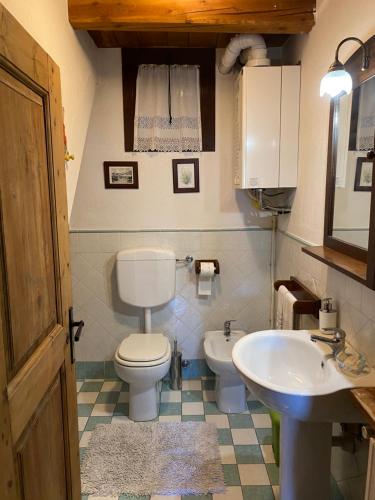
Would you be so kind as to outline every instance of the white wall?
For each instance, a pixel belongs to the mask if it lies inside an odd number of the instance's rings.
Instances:
[[[68,20],[67,0],[0,0],[3,4],[60,67],[63,105],[65,110],[64,119],[68,141],[69,152],[75,155],[75,160],[69,162],[66,174],[67,178],[68,209],[70,215],[73,202],[86,136],[95,91],[96,75],[94,64],[97,50],[92,40],[86,32],[74,32]]]
[[[121,61],[121,49],[100,49],[98,58],[99,80],[83,158],[71,220],[71,229],[92,229],[96,230],[123,229],[198,228],[246,227],[260,224],[259,220],[253,216],[249,200],[244,192],[235,191],[232,186],[233,84],[233,75],[224,76],[217,73],[216,82],[216,151],[197,154],[159,153],[124,153],[124,140]],[[135,160],[139,162],[139,190],[104,190],[103,165],[104,160]],[[200,193],[186,194],[174,194],[172,180],[172,158],[189,157],[200,158]]]
[[[366,40],[375,33],[375,2],[371,0],[318,0],[317,5],[316,24],[309,35],[293,37],[285,52],[287,62],[294,63],[301,61],[301,99],[300,122],[298,186],[291,216],[283,217],[279,227],[317,245],[322,244],[323,237],[326,169],[330,99],[319,97],[320,80],[333,61],[336,47],[343,38],[353,36]],[[348,42],[340,49],[340,58],[343,62],[358,48],[357,44]]]

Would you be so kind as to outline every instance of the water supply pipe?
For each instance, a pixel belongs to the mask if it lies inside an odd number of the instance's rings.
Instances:
[[[144,308],[144,321],[145,333],[150,333],[152,332],[151,325],[151,308],[146,308],[148,307]]]
[[[229,73],[234,65],[239,55],[241,54],[241,62],[249,66],[270,66],[270,59],[267,58],[267,49],[263,36],[256,34],[244,34],[242,35],[237,35],[231,39],[225,51],[219,64],[219,69],[220,73],[225,74]],[[242,56],[242,51],[246,51]]]

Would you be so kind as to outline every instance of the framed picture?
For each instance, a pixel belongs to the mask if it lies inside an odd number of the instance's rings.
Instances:
[[[173,179],[173,185],[174,193],[188,193],[199,192],[199,159],[172,159]]]
[[[139,189],[138,174],[138,162],[130,161],[106,161],[103,163],[104,169],[104,180],[106,189]]]
[[[354,191],[372,191],[373,166],[373,161],[369,160],[365,157],[357,158],[355,178]]]

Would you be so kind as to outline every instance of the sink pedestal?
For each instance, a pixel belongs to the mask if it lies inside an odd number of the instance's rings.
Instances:
[[[330,496],[330,463],[333,422],[358,422],[364,419],[355,405],[349,391],[355,387],[375,387],[375,369],[356,377],[350,377],[341,371],[327,346],[311,342],[312,331],[270,330],[250,334],[240,339],[233,348],[232,353],[233,362],[249,389],[265,406],[281,413],[281,457],[280,486],[281,500],[328,500]]]
[[[282,414],[281,425],[281,447],[280,470],[280,500],[325,500],[330,498],[330,471],[332,424],[324,422],[304,422]]]

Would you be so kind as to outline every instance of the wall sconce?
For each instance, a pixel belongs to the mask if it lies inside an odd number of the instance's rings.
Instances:
[[[342,40],[337,47],[334,61],[331,65],[326,75],[322,78],[320,86],[320,96],[329,95],[332,99],[343,92],[349,94],[352,89],[352,79],[350,74],[345,69],[344,65],[339,61],[338,56],[339,50],[344,43],[348,41],[355,41],[359,43],[362,48],[363,54],[361,71],[363,71],[369,67],[369,57],[367,49],[364,43],[359,39],[355,37],[349,37]]]

